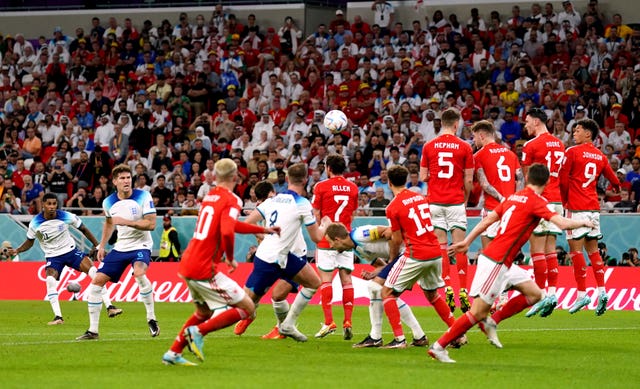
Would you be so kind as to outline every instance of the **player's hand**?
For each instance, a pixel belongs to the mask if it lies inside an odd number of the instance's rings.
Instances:
[[[94,247],[89,251],[88,256],[92,261],[95,261],[96,259],[98,248],[96,247],[98,246]]]
[[[10,248],[9,250],[8,248],[8,253],[10,257],[14,257],[19,254],[18,253],[16,249],[12,248]]]
[[[235,271],[238,266],[238,264],[236,260],[234,259],[229,260],[228,258],[225,258],[225,262],[229,268],[230,266],[229,273],[233,273]]]
[[[391,240],[392,236],[392,232],[391,228],[386,228],[383,232],[381,236],[385,239],[387,240]]]
[[[462,252],[467,252],[469,247],[469,244],[464,241],[456,243],[455,243],[448,247],[447,250],[448,254],[451,255]]]
[[[325,216],[321,219],[319,227],[320,228],[324,230],[328,227],[328,225],[332,223],[331,217]]]
[[[591,220],[587,220],[585,221],[584,222],[584,227],[591,228],[595,228],[596,224]]]
[[[95,258],[98,262],[102,262],[103,261],[106,254],[106,253],[103,247],[99,246],[97,248],[97,252]]]
[[[377,273],[375,271],[373,272],[365,270],[362,270],[361,275],[362,279],[366,280],[370,280],[376,277]]]
[[[269,227],[265,228],[265,233],[270,234],[276,234],[279,236],[280,236],[281,228],[280,226],[272,226],[274,227]]]

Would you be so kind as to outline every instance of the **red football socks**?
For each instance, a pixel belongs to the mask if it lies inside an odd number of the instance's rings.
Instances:
[[[170,349],[172,351],[179,354],[182,353],[183,349],[187,346],[187,342],[183,334],[184,330],[188,327],[199,324],[206,321],[207,317],[199,317],[198,313],[194,313],[184,324],[180,330],[177,337],[174,341]]]
[[[332,323],[333,321],[332,308],[331,304],[333,296],[332,295],[332,284],[329,282],[325,282],[320,286],[321,300],[322,307],[324,314],[325,320],[325,324],[328,325]]]
[[[574,272],[574,276],[577,286],[578,291],[586,291],[586,280],[587,272],[586,261],[582,253],[582,252],[570,252],[569,254],[573,264]]]
[[[383,300],[383,304],[385,312],[392,328],[393,333],[396,338],[404,336],[401,321],[400,312],[397,305],[396,298],[392,297],[388,297]]]
[[[354,290],[352,284],[348,284],[343,286],[343,294],[342,301],[343,299],[344,317],[344,322],[352,322],[352,314],[354,306]]]
[[[532,253],[532,257],[534,273],[535,281],[538,286],[539,287],[544,290],[546,286],[547,278],[547,267],[546,258],[544,253]]]

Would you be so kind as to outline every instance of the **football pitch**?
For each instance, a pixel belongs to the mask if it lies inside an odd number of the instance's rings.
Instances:
[[[354,349],[350,346],[365,337],[370,329],[367,306],[357,306],[354,311],[354,339],[343,341],[341,331],[322,339],[312,338],[323,320],[320,306],[310,306],[303,312],[298,328],[311,338],[305,344],[290,340],[263,340],[259,337],[271,329],[275,320],[270,306],[261,305],[258,311],[259,317],[242,337],[235,336],[231,328],[209,334],[205,339],[205,361],[201,363],[186,349],[184,354],[187,359],[200,363],[197,367],[164,366],[160,358],[169,347],[179,328],[193,310],[190,304],[156,303],[156,311],[161,330],[160,337],[150,338],[142,303],[119,303],[125,311],[121,316],[110,319],[102,311],[99,341],[75,341],[88,327],[87,304],[80,301],[62,302],[65,324],[57,326],[46,326],[53,316],[47,301],[2,301],[0,327],[0,388],[67,388],[71,387],[158,388],[214,387],[218,388],[415,388],[419,387],[562,388],[627,388],[640,386],[640,312],[610,311],[598,318],[592,311],[583,311],[571,316],[565,311],[557,311],[549,318],[525,318],[523,313],[500,324],[498,333],[504,348],[499,350],[490,345],[480,331],[474,328],[468,335],[469,344],[458,350],[450,350],[450,356],[459,363],[448,365],[431,360],[426,354],[426,348],[385,349]],[[431,308],[413,308],[430,341],[434,341],[446,328]],[[385,318],[383,330],[386,343],[393,338]],[[335,305],[336,322],[342,318],[342,306]],[[410,330],[404,329],[410,342]]]

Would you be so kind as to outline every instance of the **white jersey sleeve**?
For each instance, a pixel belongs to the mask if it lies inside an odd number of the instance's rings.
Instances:
[[[378,258],[389,260],[389,248],[388,241],[383,237],[378,234],[378,226],[372,225],[364,225],[353,229],[350,234],[350,236],[355,245],[354,252],[361,258],[372,262]]]

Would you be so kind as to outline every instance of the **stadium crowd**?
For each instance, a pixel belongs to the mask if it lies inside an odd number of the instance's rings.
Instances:
[[[469,15],[445,15],[439,10],[409,26],[394,21],[394,7],[383,1],[372,2],[371,13],[348,20],[342,10],[305,37],[293,18],[287,16],[281,26],[261,26],[253,13],[243,22],[218,4],[211,15],[180,13],[177,23],[165,20],[158,26],[148,20],[136,27],[129,18],[103,21],[94,16],[88,31],[79,26],[70,37],[59,27],[53,28],[53,36],[28,39],[17,31],[0,37],[0,190],[2,205],[0,212],[34,214],[40,211],[43,193],[54,192],[60,203],[80,214],[100,214],[101,201],[113,190],[109,175],[113,165],[125,162],[135,171],[134,187],[149,190],[162,216],[172,207],[180,214],[197,214],[198,204],[214,183],[213,164],[226,156],[237,162],[240,179],[233,191],[245,201],[245,208],[254,208],[257,200],[253,188],[260,180],[270,180],[279,193],[287,189],[287,166],[306,161],[311,171],[307,191],[310,197],[316,183],[327,178],[325,159],[329,153],[340,153],[349,161],[346,176],[357,184],[361,193],[359,215],[374,215],[392,199],[386,169],[401,164],[411,172],[407,187],[426,194],[426,184],[417,178],[422,147],[440,131],[440,112],[453,106],[463,114],[457,134],[473,146],[470,125],[483,118],[492,121],[502,140],[520,154],[526,137],[523,127],[528,110],[540,106],[548,115],[547,129],[567,146],[572,144],[571,132],[574,121],[587,117],[596,121],[601,129],[597,143],[624,184],[619,194],[603,178],[598,184],[604,210],[636,211],[640,197],[640,58],[640,31],[625,25],[620,14],[604,17],[596,0],[591,0],[585,10],[577,10],[569,0],[556,10],[551,3],[533,3],[528,11],[513,5],[511,16],[472,8]],[[345,112],[353,124],[340,134],[332,134],[323,127],[324,113],[335,108]],[[482,202],[479,184],[468,204],[477,208]]]

